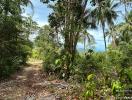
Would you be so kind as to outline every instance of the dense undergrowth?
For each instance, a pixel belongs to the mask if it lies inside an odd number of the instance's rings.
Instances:
[[[5,0],[1,0],[0,3],[0,79],[3,78],[8,77],[13,73],[18,70],[19,70],[19,66],[26,63],[28,57],[31,53],[32,52],[32,48],[33,44],[32,43],[28,38],[31,31],[32,30],[31,26],[33,26],[33,22],[30,17],[24,17],[21,15],[23,11],[21,7],[24,6],[26,6],[29,2],[28,0],[22,1],[21,0],[16,2],[17,1],[12,1],[8,0],[4,1]],[[29,29],[30,27],[30,31]]]
[[[77,82],[84,85],[82,85],[83,91],[80,96],[80,98],[85,99],[109,99],[112,97],[117,98],[115,99],[122,97],[130,97],[131,95],[131,91],[132,85],[131,87],[132,77],[132,43],[131,39],[126,39],[127,37],[131,37],[131,31],[126,34],[128,36],[123,36],[125,31],[126,32],[127,32],[126,28],[125,23],[120,25],[119,24],[120,28],[115,27],[119,33],[121,35],[117,35],[117,37],[115,40],[115,44],[111,43],[108,47],[106,51],[98,52],[94,50],[90,49],[84,50],[86,51],[82,53],[77,51],[74,60],[69,63],[69,58],[71,61],[71,55],[66,52],[65,51],[63,47],[63,43],[59,42],[59,45],[57,42],[51,34],[53,30],[48,26],[47,25],[43,27],[36,38],[35,42],[36,48],[35,47],[36,53],[32,53],[38,55],[38,56],[35,57],[40,57],[43,61],[43,67],[45,72],[50,75],[55,75],[59,78],[63,79],[70,82]],[[131,30],[131,26],[129,26],[130,31]],[[37,53],[38,50],[39,53]]]
[[[127,43],[128,42],[123,41],[116,47],[111,46],[110,44],[106,52],[97,52],[91,49],[88,49],[85,53],[81,53],[79,52],[76,54],[74,62],[72,62],[67,68],[66,64],[67,62],[66,57],[69,55],[64,55],[63,51],[64,50],[58,47],[54,47],[54,45],[52,41],[50,41],[48,46],[44,44],[43,45],[43,50],[40,45],[38,49],[38,51],[40,50],[42,58],[39,58],[44,61],[43,64],[44,68],[43,66],[45,72],[50,75],[54,75],[61,79],[64,79],[69,82],[77,82],[80,84],[84,84],[80,86],[83,88],[81,95],[80,93],[80,98],[88,100],[89,98],[94,99],[99,99],[103,98],[104,99],[109,99],[113,96],[118,97],[123,97],[128,96],[128,98],[131,94],[130,90],[131,92],[132,85],[131,87],[132,77],[132,46],[131,42]],[[43,40],[42,38],[40,39],[36,38],[36,42],[38,43],[38,42]],[[69,78],[67,78],[67,69],[68,71]],[[123,91],[128,90],[127,93]]]

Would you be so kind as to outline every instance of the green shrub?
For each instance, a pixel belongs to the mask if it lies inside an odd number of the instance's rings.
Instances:
[[[13,66],[4,66],[0,67],[0,78],[3,78],[1,79],[9,77],[15,70],[16,68]]]
[[[53,73],[57,73],[57,71],[59,67],[58,68],[59,64],[56,63],[58,62],[56,62],[59,56],[58,52],[53,49],[49,52],[46,52],[46,50],[43,58],[44,63],[43,61],[43,67],[45,72],[50,73],[50,72]]]
[[[0,49],[1,52],[2,50],[2,53],[0,55],[0,78],[7,77],[8,77],[15,72],[21,68],[19,66],[26,63],[27,60],[29,55],[30,55],[31,49],[31,42],[29,41],[24,41],[22,42],[18,43],[14,45],[15,44],[11,44],[7,47],[10,49],[6,51],[7,48],[3,47],[5,48]]]

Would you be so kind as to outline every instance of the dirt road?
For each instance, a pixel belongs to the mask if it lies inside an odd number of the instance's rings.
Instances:
[[[12,75],[10,79],[9,80],[1,81],[0,84],[0,100],[62,100],[61,94],[65,95],[64,94],[69,92],[70,90],[68,92],[69,85],[65,82],[64,81],[55,79],[54,77],[48,76],[42,71],[42,63],[40,62],[30,62],[30,64],[26,66],[24,66],[23,70]],[[71,99],[66,99],[69,100]]]

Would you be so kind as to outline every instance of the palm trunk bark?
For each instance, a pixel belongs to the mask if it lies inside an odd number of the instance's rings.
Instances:
[[[84,36],[84,53],[86,49],[86,38]]]
[[[105,48],[105,52],[107,50],[107,46],[106,39],[105,31],[103,30],[105,30],[104,25],[102,25],[103,35]]]

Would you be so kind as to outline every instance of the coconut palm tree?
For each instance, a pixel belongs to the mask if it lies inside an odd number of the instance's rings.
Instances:
[[[101,25],[103,33],[104,42],[105,46],[105,51],[107,46],[106,41],[106,37],[105,30],[106,22],[108,26],[110,26],[114,25],[114,21],[117,17],[118,16],[115,10],[119,4],[120,3],[113,3],[113,1],[109,0],[103,0],[97,4],[96,5],[95,9],[91,12],[92,17],[93,17],[97,20],[97,24]]]
[[[110,30],[106,32],[107,35],[109,39],[112,39],[112,45],[115,46],[113,47],[118,46],[119,42],[122,42],[123,41],[128,43],[132,41],[132,26],[130,22],[132,22],[132,11],[129,13],[128,14],[126,18],[126,22],[125,23],[121,23],[110,28]]]
[[[80,42],[83,42],[84,46],[84,51],[85,53],[87,43],[90,44],[95,43],[95,39],[94,39],[93,35],[90,34],[87,30],[83,30],[81,34],[80,35],[80,39],[79,37]]]
[[[108,38],[108,42],[112,41],[111,42],[113,43],[111,43],[113,47],[116,47],[116,42],[117,30],[114,28],[115,26],[112,27],[111,26],[109,31],[108,29],[105,33]]]

